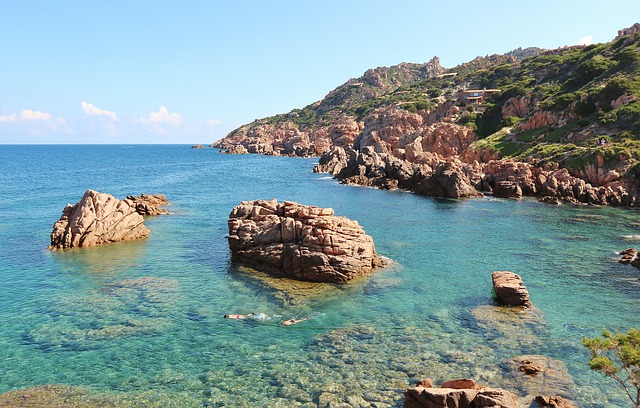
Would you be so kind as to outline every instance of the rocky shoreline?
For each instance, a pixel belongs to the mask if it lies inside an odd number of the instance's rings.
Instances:
[[[460,114],[459,107],[452,104],[439,107],[437,111],[424,111],[412,113],[393,107],[377,109],[360,124],[347,117],[342,117],[324,130],[331,136],[327,141],[292,127],[252,128],[253,139],[225,140],[213,145],[230,154],[257,154],[311,157],[320,155],[319,164],[314,168],[315,172],[329,173],[345,184],[368,186],[384,189],[402,189],[426,196],[453,198],[467,198],[490,194],[504,198],[536,197],[543,202],[554,204],[568,203],[577,204],[623,206],[631,207],[640,204],[638,188],[615,170],[607,167],[601,155],[597,155],[584,169],[573,173],[553,162],[544,163],[539,161],[522,162],[501,158],[499,154],[477,147],[478,137],[470,128],[453,123]],[[545,122],[532,117],[527,122],[532,129],[544,126]]]

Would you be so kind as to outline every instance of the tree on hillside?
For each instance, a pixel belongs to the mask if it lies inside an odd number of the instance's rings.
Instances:
[[[605,376],[613,378],[625,390],[626,394],[633,403],[636,408],[640,408],[640,329],[630,329],[628,333],[624,334],[619,333],[613,334],[605,329],[603,329],[603,337],[587,338],[583,338],[583,344],[591,353],[591,357],[588,363],[591,369],[603,373]]]

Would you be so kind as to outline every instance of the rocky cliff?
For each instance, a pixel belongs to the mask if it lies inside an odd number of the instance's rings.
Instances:
[[[316,171],[327,171],[347,183],[368,185],[386,188],[404,188],[421,194],[450,197],[473,197],[487,190],[500,197],[537,196],[550,203],[568,202],[613,205],[637,205],[640,178],[640,34],[635,26],[620,31],[616,39],[610,43],[545,50],[533,48],[479,58],[445,71],[436,58],[424,65],[406,64],[367,71],[363,77],[348,81],[321,101],[290,113],[260,120],[237,129],[215,145],[233,152],[302,156],[323,156]],[[483,99],[468,99],[467,89],[474,89]]]

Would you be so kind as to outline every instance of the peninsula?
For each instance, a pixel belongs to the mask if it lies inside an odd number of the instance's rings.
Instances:
[[[500,197],[536,196],[542,201],[559,204],[563,202],[637,207],[640,195],[637,176],[640,171],[640,24],[619,31],[615,39],[608,43],[545,50],[537,48],[518,49],[506,54],[480,57],[450,69],[443,68],[437,56],[423,64],[403,63],[395,66],[370,69],[361,78],[351,79],[332,91],[322,100],[291,112],[258,120],[240,127],[212,146],[229,153],[248,153],[322,158],[315,171],[331,173],[343,182],[389,189],[400,188],[431,196],[459,198],[477,196],[486,191]]]

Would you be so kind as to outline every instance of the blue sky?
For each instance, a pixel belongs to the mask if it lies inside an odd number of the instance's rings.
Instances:
[[[321,99],[333,88],[371,68],[407,62],[425,62],[436,54],[444,67],[451,67],[479,56],[510,51],[518,47],[553,48],[585,42],[604,42],[612,40],[619,30],[640,21],[640,1],[463,1],[331,1],[143,1],[61,1],[1,0],[0,5],[0,143],[211,143],[235,128],[254,119],[290,111]]]

